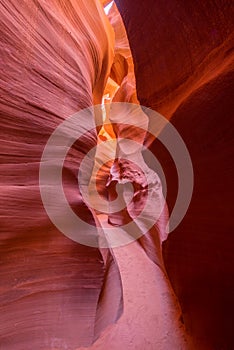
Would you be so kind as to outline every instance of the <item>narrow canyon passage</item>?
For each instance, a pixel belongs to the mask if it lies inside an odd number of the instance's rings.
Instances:
[[[119,348],[140,350],[145,349],[150,350],[179,349],[183,350],[192,348],[184,329],[179,318],[180,314],[178,303],[171,289],[169,282],[161,268],[157,266],[151,261],[138,242],[134,242],[122,247],[114,248],[113,253],[119,267],[123,288],[124,311],[122,315],[115,325],[110,327],[105,330],[97,341],[88,349],[99,350],[110,348],[114,350],[119,350]],[[98,219],[104,228],[109,226],[107,222],[107,216],[103,215],[98,215]],[[119,235],[123,234],[121,227],[118,227]]]
[[[22,0],[0,0],[0,115],[0,350],[126,350],[229,350],[233,348],[234,283],[232,203],[233,173],[233,117],[233,9],[227,0],[189,2],[182,0]]]
[[[122,347],[130,349],[192,349],[192,345],[189,341],[181,321],[181,310],[169,282],[164,265],[161,250],[162,241],[166,238],[167,213],[165,200],[163,196],[161,182],[157,174],[148,167],[142,155],[143,145],[147,135],[149,118],[140,107],[135,106],[138,101],[136,95],[136,88],[133,61],[128,41],[122,20],[115,4],[111,3],[108,14],[111,23],[115,31],[115,55],[110,75],[104,92],[103,101],[104,124],[99,133],[99,144],[96,151],[94,168],[89,187],[90,201],[96,209],[97,219],[106,236],[120,270],[123,292],[123,314],[114,326],[105,331],[90,349],[103,349],[110,348],[114,350]],[[134,229],[140,230],[141,244],[134,238],[127,244],[121,241],[121,236],[134,235]],[[139,220],[137,217],[144,206],[147,199],[150,203],[143,217]],[[132,220],[137,224],[130,231],[126,231],[123,226]],[[148,221],[154,221],[155,230],[143,231]],[[106,205],[100,203],[100,199],[95,190],[95,185],[106,200]],[[112,236],[106,230],[111,229],[114,224],[117,239],[115,243]],[[108,211],[108,207],[112,212],[108,215],[102,214],[102,209]],[[129,205],[131,197],[136,198],[134,206]],[[124,102],[133,102],[135,105],[125,105]],[[132,194],[128,184],[133,185]],[[120,101],[119,107],[112,105]],[[144,240],[142,231],[147,235]],[[124,210],[117,209],[122,205]],[[154,258],[150,255],[153,249]],[[118,186],[122,186],[122,190]]]

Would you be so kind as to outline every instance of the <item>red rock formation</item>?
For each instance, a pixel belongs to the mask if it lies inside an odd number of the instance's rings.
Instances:
[[[45,1],[41,0],[20,2],[8,0],[1,2],[1,100],[0,104],[1,110],[0,128],[1,132],[1,258],[0,287],[1,349],[69,349],[84,345],[90,345],[102,330],[109,324],[116,321],[121,312],[121,284],[117,267],[110,252],[102,252],[98,249],[84,246],[70,240],[61,234],[50,221],[43,207],[39,190],[39,165],[43,149],[49,136],[62,121],[72,114],[95,103],[100,103],[109,73],[113,55],[113,33],[99,1],[86,2],[71,0],[61,1],[55,0]],[[67,195],[74,210],[89,222],[94,224],[93,216],[82,200],[77,188],[77,170],[80,162],[89,148],[96,144],[96,132],[90,132],[85,139],[74,146],[66,160],[64,172],[64,184]],[[64,215],[63,210],[58,204],[59,215]],[[52,168],[56,172],[56,167],[51,160]],[[108,304],[111,297],[112,309]]]
[[[148,127],[149,119],[147,115],[138,107],[134,104],[140,105],[136,95],[136,85],[132,55],[123,22],[119,12],[115,4],[113,4],[108,15],[110,22],[114,29],[115,35],[115,55],[110,75],[119,87],[114,95],[112,95],[111,101],[116,102],[128,102],[133,104],[133,105],[123,105],[121,110],[112,106],[107,106],[107,123],[111,122],[113,131],[118,141],[115,157],[116,157],[115,163],[110,171],[110,178],[108,181],[109,195],[109,199],[116,196],[115,188],[117,183],[122,184],[123,188],[128,182],[132,183],[135,191],[135,196],[134,203],[131,208],[125,208],[124,211],[109,216],[109,221],[115,224],[131,221],[141,210],[144,203],[144,193],[148,191],[148,187],[155,187],[157,193],[155,198],[150,200],[160,209],[164,200],[161,192],[160,194],[160,182],[158,177],[146,164],[141,154],[142,146],[145,140]],[[164,265],[160,259],[160,243],[159,238],[166,238],[165,230],[167,211],[166,206],[157,227],[152,230],[151,234],[144,235],[139,241],[146,250],[151,258],[162,266]],[[122,142],[121,139],[127,140],[129,137],[136,142],[134,146],[126,142]],[[111,88],[110,84],[107,84],[105,92],[110,94]],[[133,126],[125,124],[127,120]],[[128,192],[128,189],[122,190]],[[148,214],[152,216],[152,212]],[[112,112],[109,111],[112,107]],[[146,180],[145,176],[149,177]],[[158,195],[160,199],[156,198]]]
[[[139,103],[136,96],[136,86],[133,61],[132,55],[123,22],[119,12],[115,4],[113,4],[108,15],[110,22],[113,27],[115,34],[115,52],[114,61],[111,68],[110,77],[120,86],[112,100],[114,102],[124,102]]]
[[[97,186],[102,198],[115,199],[117,182],[122,188],[123,201],[129,196],[131,183],[135,192],[132,202],[116,215],[109,215],[109,222],[116,225],[117,237],[141,234],[154,213],[165,207],[159,178],[146,164],[141,152],[143,143],[147,144],[161,162],[167,179],[167,201],[171,212],[175,201],[178,184],[176,170],[171,158],[157,139],[153,142],[144,129],[152,122],[139,106],[139,102],[162,113],[176,126],[190,151],[195,173],[195,186],[191,205],[182,223],[164,243],[164,257],[168,273],[182,307],[184,321],[193,338],[196,349],[232,349],[233,279],[233,267],[230,210],[232,177],[231,166],[233,139],[231,131],[232,86],[231,73],[233,59],[232,50],[232,13],[228,2],[210,1],[193,4],[179,0],[167,2],[116,0],[127,31],[114,4],[106,18],[102,7],[112,1],[41,0],[19,3],[9,0],[1,2],[1,104],[1,228],[0,313],[1,317],[0,344],[5,349],[72,349],[88,346],[94,350],[113,349],[190,349],[179,318],[180,311],[164,269],[160,238],[165,239],[167,216],[165,212],[151,229],[136,242],[112,250],[87,247],[66,238],[50,221],[41,200],[39,188],[39,168],[44,147],[53,130],[75,112],[103,101],[134,102],[131,112],[123,107],[120,113],[113,113],[107,104],[105,113],[99,108],[92,110],[88,119],[92,128],[73,144],[66,157],[63,169],[63,186],[66,197],[75,214],[95,227],[102,226],[106,237],[113,226],[107,223],[107,216],[89,206],[77,188],[77,173],[82,160],[90,149],[108,138],[113,142],[106,148],[99,147],[94,161],[97,168],[109,154],[114,159],[103,164],[90,182],[93,164],[92,159],[84,170],[84,185],[92,191]],[[54,149],[55,159],[49,159],[49,172],[58,174],[57,153],[61,148],[59,142]],[[55,204],[56,216],[67,219],[58,194],[52,200]],[[142,220],[138,220],[138,214],[145,205],[147,196],[151,204]],[[134,232],[129,232],[121,226],[130,220],[135,224]],[[137,147],[120,140],[130,138],[138,142]],[[109,194],[105,187],[109,176]],[[48,189],[54,188],[55,184],[48,183]],[[134,123],[134,127],[126,125],[126,121]],[[107,120],[101,128],[104,114]],[[118,140],[117,150],[112,145]],[[99,125],[96,132],[95,120]]]
[[[169,237],[164,246],[164,256],[168,273],[181,304],[186,325],[194,339],[196,349],[230,349],[234,347],[232,331],[234,307],[233,301],[234,287],[232,220],[231,212],[232,198],[233,168],[231,164],[233,157],[233,100],[232,96],[233,86],[233,35],[233,10],[229,1],[200,1],[196,2],[176,1],[134,1],[134,6],[130,0],[115,0],[125,24],[134,61],[136,77],[138,98],[141,104],[152,108],[164,114],[176,127],[185,141],[191,156],[194,168],[195,184],[191,205],[182,223]],[[174,165],[164,148],[159,142],[155,141],[151,146],[151,150],[155,153],[163,166],[167,179],[168,192],[167,201],[171,210],[174,204],[177,190],[177,177]]]
[[[102,136],[116,138],[116,153],[109,145],[101,144],[96,156],[96,164],[98,168],[105,157],[116,158],[112,167],[110,162],[106,164],[98,174],[99,191],[105,197],[103,186],[106,182],[105,171],[110,167],[110,176],[107,183],[109,206],[115,213],[108,216],[108,222],[115,226],[119,236],[128,234],[136,239],[141,236],[138,242],[113,250],[121,270],[124,292],[124,311],[123,316],[114,328],[106,331],[100,339],[92,346],[93,350],[109,348],[117,349],[121,347],[138,349],[147,348],[169,349],[175,346],[184,350],[189,346],[184,339],[184,331],[179,320],[180,311],[164,270],[161,252],[161,244],[160,239],[165,238],[167,219],[167,211],[163,209],[165,205],[159,178],[152,170],[148,168],[141,154],[148,124],[148,116],[142,112],[136,97],[136,85],[132,57],[122,20],[114,4],[108,16],[115,32],[115,55],[110,75],[112,79],[106,86],[105,93],[108,97],[107,102],[132,102],[136,104],[114,104],[106,105],[106,119]],[[145,226],[152,221],[157,212],[162,214],[155,220],[152,228],[145,232]],[[103,226],[108,228],[105,217],[98,215]],[[126,204],[131,192],[131,184],[134,194],[131,202]],[[121,226],[134,222],[130,230]],[[147,209],[140,219],[140,214],[146,205]],[[116,83],[116,93],[113,88],[113,79]],[[124,210],[117,209],[123,204]],[[153,306],[149,300],[154,299]],[[110,125],[110,121],[113,125],[110,132]],[[131,142],[126,142],[131,137]],[[155,278],[152,282],[152,274]],[[161,310],[159,304],[163,305]],[[148,320],[152,320],[150,325]],[[149,257],[155,264],[150,261]]]

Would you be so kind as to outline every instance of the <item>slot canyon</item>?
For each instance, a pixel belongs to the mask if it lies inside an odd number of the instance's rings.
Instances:
[[[234,349],[234,288],[233,161],[234,157],[233,80],[234,57],[233,48],[234,6],[230,0],[114,0],[0,0],[1,69],[0,80],[0,120],[1,150],[0,155],[0,350],[230,350]]]

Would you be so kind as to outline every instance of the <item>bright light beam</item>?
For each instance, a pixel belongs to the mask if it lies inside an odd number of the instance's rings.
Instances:
[[[104,10],[106,14],[108,14],[112,6],[114,1],[111,1],[108,5],[104,7]]]

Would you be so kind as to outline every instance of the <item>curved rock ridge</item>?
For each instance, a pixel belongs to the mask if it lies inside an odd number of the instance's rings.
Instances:
[[[116,92],[116,93],[112,98],[112,102],[124,102],[139,103],[136,96],[136,86],[134,70],[134,66],[131,52],[125,28],[122,19],[118,10],[114,2],[108,14],[108,17],[112,26],[114,30],[115,35],[114,60],[111,68],[110,77],[112,79],[118,84],[120,88]],[[106,91],[108,91],[108,85],[107,83]]]
[[[184,1],[123,0],[110,1],[104,0],[38,0],[18,2],[13,0],[3,0],[0,5],[1,15],[1,81],[0,121],[1,153],[0,300],[0,348],[8,350],[29,350],[120,349],[148,350],[233,349],[232,324],[234,283],[232,223],[231,216],[233,170],[230,163],[233,158],[233,119],[231,113],[233,106],[233,12],[230,3],[219,0],[193,3]],[[67,128],[64,134],[68,144],[74,128],[82,134],[73,144],[65,156],[62,173],[62,187],[70,209],[98,233],[102,230],[106,243],[114,227],[118,243],[127,237],[127,244],[101,246],[101,237],[96,234],[94,247],[82,245],[62,234],[49,219],[41,197],[39,182],[39,174],[46,143],[55,129],[72,115],[89,107],[86,113],[87,125],[83,126],[83,119]],[[186,144],[193,163],[195,180],[192,201],[182,223],[167,237],[168,214],[172,212],[179,186],[178,175],[172,157],[163,145],[147,131],[154,120],[152,110],[162,113],[176,127]],[[58,137],[52,151],[52,156],[44,162],[48,170],[48,183],[40,182],[47,191],[47,199],[54,205],[56,218],[66,221],[67,213],[62,203],[60,193],[54,195],[57,184],[51,181],[60,174],[59,155],[69,148]],[[158,160],[164,172],[156,173],[146,155],[148,148]],[[73,230],[78,242],[84,230],[78,225]],[[87,202],[83,188],[92,196],[92,203]],[[88,152],[96,147],[95,159]],[[103,7],[111,5],[106,16]],[[187,337],[186,330],[191,334],[192,340]],[[164,184],[166,179],[166,199]]]
[[[141,104],[154,109],[169,118],[176,109],[191,92],[208,81],[215,75],[222,71],[231,61],[233,25],[233,9],[230,2],[216,1],[199,2],[195,4],[183,1],[158,1],[156,5],[154,0],[148,0],[143,3],[137,1],[133,7],[129,0],[115,0],[124,21],[133,57],[137,82],[137,94]]]
[[[234,291],[233,246],[232,197],[233,169],[231,165],[233,157],[233,62],[233,7],[230,1],[207,1],[187,2],[182,0],[170,1],[135,1],[133,6],[131,0],[115,0],[125,25],[133,57],[136,77],[137,95],[140,103],[165,115],[175,126],[186,143],[193,163],[194,173],[194,190],[190,207],[180,226],[172,233],[164,244],[164,259],[171,282],[182,306],[183,316],[186,326],[193,338],[196,349],[233,349],[232,318],[234,310],[233,295]],[[155,139],[150,148],[163,166],[167,182],[167,202],[170,213],[174,205],[178,187],[178,179],[175,166],[165,148]]]
[[[181,312],[177,301],[174,295],[165,271],[161,251],[161,241],[165,239],[168,217],[160,179],[155,172],[150,169],[145,162],[142,155],[142,148],[147,134],[148,124],[148,116],[142,111],[136,96],[136,87],[133,62],[131,52],[123,23],[116,6],[112,5],[108,16],[115,32],[115,56],[110,75],[111,79],[107,84],[104,97],[106,118],[104,122],[104,126],[99,135],[100,139],[100,147],[96,155],[96,167],[101,169],[95,179],[100,193],[109,200],[109,207],[114,213],[107,217],[99,214],[99,219],[105,230],[109,228],[108,223],[115,226],[120,236],[127,233],[137,239],[141,236],[139,240],[125,247],[115,248],[113,250],[120,267],[124,292],[124,313],[113,329],[106,330],[90,349],[102,349],[107,348],[118,349],[122,347],[132,349],[155,349],[153,348],[164,349],[175,347],[187,350],[188,345],[180,318]],[[147,232],[142,235],[148,223],[152,221],[157,213],[158,218]],[[147,201],[152,204],[145,212],[144,216],[138,220],[138,216],[145,207]],[[114,163],[110,162],[101,167],[104,156],[107,160],[109,154],[109,159],[115,159]],[[131,185],[135,194],[129,206],[126,201],[131,194]],[[122,226],[132,222],[136,225],[130,231]],[[116,148],[115,152],[109,143],[101,147],[102,142],[108,139]],[[146,300],[150,296],[155,301],[150,307]],[[128,139],[135,142],[134,146],[126,141]],[[110,171],[109,179],[104,175]],[[118,207],[123,205],[124,209],[119,211]],[[151,273],[156,278],[151,281]],[[107,191],[103,191],[106,183]],[[151,325],[147,324],[151,318]],[[137,289],[137,293],[132,292]],[[162,308],[158,306],[162,304]]]
[[[106,124],[111,123],[114,136],[118,140],[115,157],[116,157],[115,163],[110,171],[111,175],[109,181],[109,196],[111,197],[117,183],[123,183],[122,178],[127,185],[127,178],[129,178],[129,183],[137,183],[142,189],[137,191],[135,198],[135,203],[131,210],[139,212],[144,200],[140,193],[147,191],[145,181],[149,187],[155,187],[157,194],[155,198],[152,197],[152,203],[158,203],[158,208],[162,208],[164,201],[159,177],[147,166],[142,156],[142,146],[145,141],[148,129],[149,117],[135,104],[139,105],[136,93],[136,84],[133,60],[132,55],[123,21],[115,4],[113,4],[108,15],[110,22],[114,29],[115,35],[115,54],[110,76],[119,86],[115,94],[110,94],[112,102],[123,102],[132,103],[132,105],[122,105],[122,118],[115,108],[107,105],[106,109],[107,113]],[[160,260],[160,240],[166,239],[167,208],[162,209],[162,214],[152,232],[140,238],[139,242],[153,260],[163,266],[162,258]],[[124,212],[117,213],[109,217],[109,221],[113,223],[122,222],[131,220],[132,216],[128,210],[124,215]],[[136,143],[131,152],[131,146],[126,142],[120,140],[129,138]],[[139,169],[142,175],[137,179],[132,179]],[[150,181],[140,180],[143,175],[144,171]],[[111,92],[111,86],[107,83],[105,93]],[[111,186],[111,178],[115,179]],[[126,121],[135,126],[129,126]],[[132,165],[129,166],[129,160]],[[148,214],[152,216],[152,212]],[[130,173],[130,178],[127,174]]]
[[[113,60],[113,32],[99,1],[53,0],[18,1],[8,0],[0,3],[1,15],[1,78],[0,126],[1,138],[1,229],[0,312],[1,317],[0,347],[8,350],[15,349],[73,349],[77,347],[90,345],[107,325],[116,322],[122,311],[122,287],[118,267],[110,250],[101,250],[81,245],[72,241],[59,232],[50,221],[41,201],[39,187],[39,166],[42,153],[49,136],[62,121],[79,110],[101,102],[103,93]],[[74,211],[88,222],[95,225],[93,215],[84,203],[77,189],[77,173],[80,162],[90,148],[96,145],[97,138],[94,119],[100,116],[89,115],[94,129],[72,147],[65,161],[63,177],[65,192]],[[51,158],[51,171],[57,171],[56,162]],[[58,202],[58,215],[65,215]]]

